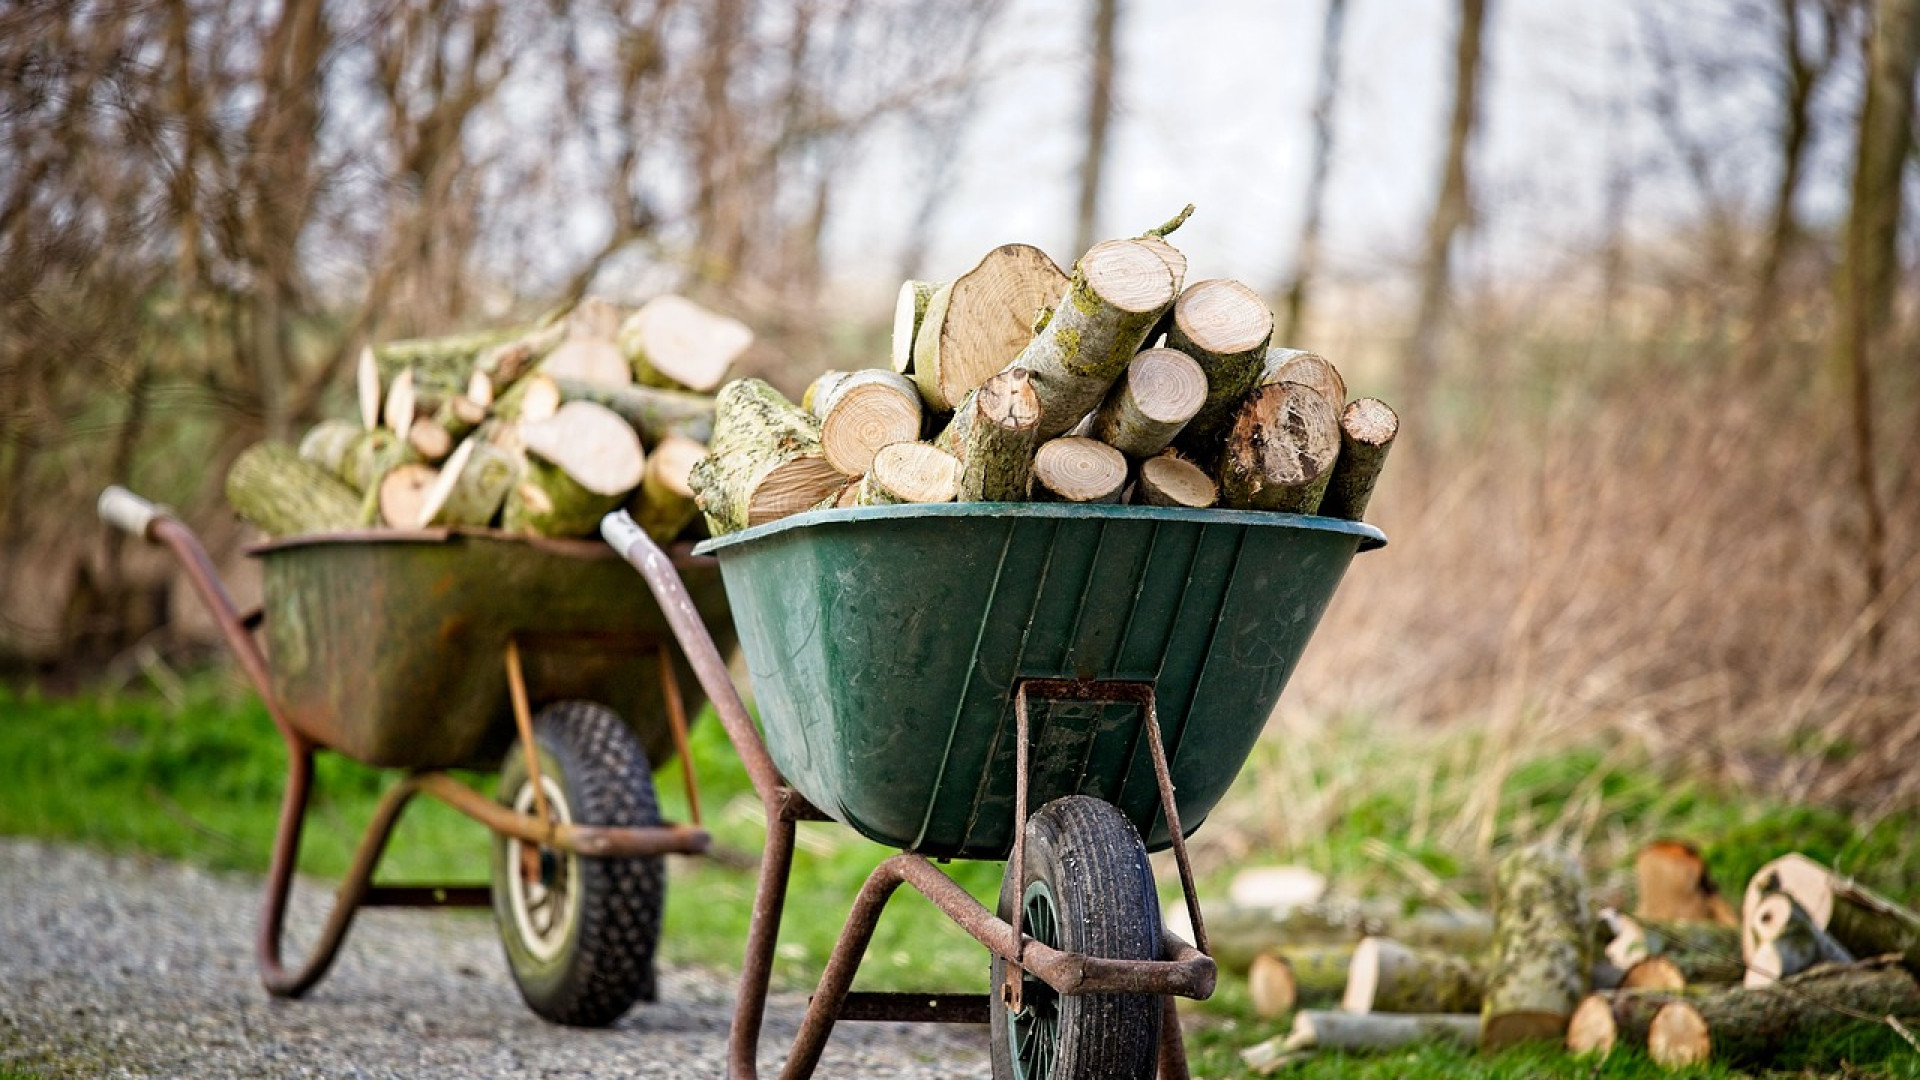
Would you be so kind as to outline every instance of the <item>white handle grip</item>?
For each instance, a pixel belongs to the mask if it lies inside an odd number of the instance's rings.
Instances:
[[[636,540],[645,534],[625,510],[619,510],[608,514],[602,519],[600,531],[603,537],[623,558],[627,557]]]
[[[100,518],[107,523],[133,536],[144,538],[153,519],[163,512],[161,508],[121,486],[115,485],[106,488],[101,494],[97,503],[97,511]]]

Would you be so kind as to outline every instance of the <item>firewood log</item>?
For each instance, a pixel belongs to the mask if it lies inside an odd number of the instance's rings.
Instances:
[[[1250,998],[1257,1014],[1271,1019],[1305,1006],[1326,1006],[1338,1003],[1347,983],[1354,948],[1344,945],[1305,945],[1264,951],[1252,958],[1247,974]]]
[[[1045,442],[1038,449],[1034,457],[1032,495],[1036,500],[1075,503],[1111,503],[1119,501],[1129,473],[1124,455],[1104,443],[1083,437],[1062,437]]]
[[[1776,1058],[1787,1048],[1832,1040],[1845,1031],[1881,1023],[1884,1016],[1909,1017],[1920,1015],[1920,990],[1912,975],[1890,957],[1856,964],[1822,966],[1762,988],[1735,987],[1670,1002],[1656,1012],[1648,1028],[1648,1054],[1657,1063],[1672,1069],[1711,1061],[1735,1066],[1763,1064]]]
[[[416,412],[413,369],[408,368],[399,372],[388,384],[382,410],[382,421],[387,428],[403,439],[407,436]]]
[[[1749,987],[1765,986],[1781,978],[1797,974],[1823,963],[1850,963],[1856,958],[1826,931],[1815,925],[1806,911],[1786,892],[1771,892],[1762,896],[1749,914],[1749,920],[1742,937],[1748,944],[1744,984]]]
[[[1436,949],[1461,955],[1477,955],[1486,952],[1492,941],[1493,922],[1486,914],[1427,909],[1405,915],[1396,904],[1329,900],[1295,907],[1284,912],[1213,905],[1205,915],[1211,951],[1223,970],[1246,972],[1253,958],[1268,950],[1284,951],[1311,945],[1343,946],[1350,950],[1366,935],[1388,936],[1413,947]]]
[[[1040,405],[1027,370],[1016,367],[994,375],[964,399],[947,426],[935,440],[935,445],[953,454],[961,466],[956,497],[961,502],[987,501],[992,502],[1023,501],[1028,499],[1041,417]]]
[[[754,334],[744,323],[712,312],[682,296],[663,295],[650,300],[621,323],[616,342],[631,364],[636,381],[645,385],[687,389],[709,394],[722,384],[735,361],[753,344]]]
[[[1341,1007],[1351,1013],[1464,1013],[1481,1008],[1486,973],[1469,959],[1443,952],[1413,949],[1385,937],[1365,937],[1353,951]]]
[[[492,415],[500,419],[521,422],[541,422],[554,416],[565,399],[558,383],[544,373],[536,373],[522,378],[497,399],[492,408]]]
[[[901,375],[911,377],[913,373],[914,346],[932,297],[942,288],[941,283],[912,280],[902,283],[897,299],[891,338],[891,364],[894,371]]]
[[[491,522],[519,477],[524,465],[523,457],[477,434],[462,441],[441,467],[434,484],[424,496],[418,511],[417,526],[483,527]]]
[[[301,459],[295,448],[269,441],[250,446],[236,458],[226,477],[225,490],[229,504],[240,517],[271,536],[353,529],[360,524],[362,498],[336,477],[319,466]]]
[[[1588,994],[1576,1007],[1568,1024],[1565,1046],[1573,1054],[1606,1056],[1617,1046],[1645,1048],[1652,1019],[1659,1010],[1679,997],[1668,991],[1637,990],[1628,992],[1600,993]]]
[[[1150,233],[1135,240],[1159,256],[1169,269],[1173,288],[1176,294],[1183,288],[1189,265],[1186,256],[1161,236]]]
[[[908,503],[942,503],[954,501],[958,488],[960,464],[951,454],[927,443],[915,442],[897,442],[879,449],[860,483],[855,505],[869,506]]]
[[[341,474],[343,462],[350,451],[368,432],[350,421],[329,419],[316,424],[308,430],[299,443],[297,453],[301,459],[337,477]]]
[[[1295,1015],[1294,1026],[1282,1045],[1289,1052],[1315,1048],[1359,1052],[1378,1052],[1435,1042],[1463,1048],[1472,1048],[1481,1035],[1481,1018],[1474,1014],[1438,1014],[1404,1015],[1378,1013],[1364,1014],[1316,1010],[1303,1010]]]
[[[826,461],[820,444],[818,419],[797,408],[761,379],[740,379],[723,386],[717,396],[713,439],[709,445],[709,456],[693,468],[689,481],[716,537],[806,510],[839,492],[847,479]]]
[[[636,433],[616,413],[589,401],[565,402],[551,419],[519,424],[519,436],[527,451],[527,467],[504,501],[501,519],[506,530],[544,536],[574,536],[592,534],[602,516],[617,506],[642,480],[646,460]]]
[[[1167,325],[1166,345],[1191,357],[1204,371],[1207,384],[1205,400],[1178,436],[1177,446],[1198,460],[1208,460],[1218,454],[1242,404],[1258,386],[1273,325],[1272,313],[1260,296],[1239,281],[1214,279],[1193,283],[1180,292]]]
[[[1367,398],[1347,404],[1340,416],[1340,449],[1316,514],[1346,520],[1361,521],[1391,446],[1398,433],[1399,421],[1393,410],[1377,399]]]
[[[802,407],[810,410],[821,420],[821,443],[828,462],[847,475],[864,475],[880,448],[896,443],[917,441],[922,425],[921,397],[915,385],[905,377],[891,370],[867,370],[833,373],[810,388],[811,400],[803,399]]]
[[[634,383],[633,368],[618,345],[611,341],[591,338],[574,337],[560,343],[538,366],[537,370],[556,381],[567,380],[605,386],[624,386]]]
[[[448,430],[432,417],[416,415],[407,433],[407,441],[419,455],[422,461],[436,465],[447,458],[453,449],[455,440]]]
[[[583,298],[568,311],[562,320],[568,340],[595,340],[613,342],[624,317],[620,307],[600,296],[588,296]]]
[[[1282,382],[1293,382],[1308,386],[1322,394],[1337,411],[1347,405],[1347,389],[1344,379],[1334,365],[1319,353],[1275,346],[1267,349],[1259,382],[1261,386]]]
[[[1703,921],[1644,922],[1634,917],[1611,913],[1609,917],[1614,929],[1604,948],[1607,959],[1624,972],[1642,961],[1652,957],[1664,958],[1676,966],[1689,984],[1740,981],[1746,970],[1740,955],[1740,933],[1738,928]]]
[[[413,372],[410,379],[421,398],[435,403],[453,394],[463,392],[480,355],[488,349],[517,338],[527,330],[522,327],[486,329],[430,338],[389,341],[372,348],[380,383],[389,388],[404,370]]]
[[[1752,909],[1768,891],[1785,892],[1806,911],[1814,926],[1828,933],[1857,958],[1891,953],[1902,953],[1909,969],[1920,973],[1920,913],[1878,894],[1796,852],[1766,864],[1749,881],[1743,906],[1743,924],[1750,924]]]
[[[1185,354],[1170,348],[1154,348],[1140,353],[1131,361],[1095,413],[1089,434],[1134,459],[1150,458],[1164,450],[1205,401],[1208,380],[1197,363]]]
[[[1704,921],[1738,927],[1740,920],[1713,882],[1704,859],[1694,845],[1681,840],[1663,839],[1645,845],[1635,856],[1636,900],[1633,915],[1640,920],[1658,922]]]
[[[1587,990],[1592,934],[1583,873],[1575,856],[1563,850],[1541,843],[1518,849],[1501,860],[1497,869],[1494,943],[1489,960],[1483,1008],[1482,1049],[1496,1049],[1529,1040],[1562,1040],[1571,1013]],[[1317,393],[1306,392],[1314,401],[1325,402]]]
[[[977,265],[930,295],[914,338],[912,375],[928,407],[937,412],[953,411],[967,393],[1007,366],[1034,339],[1036,315],[1057,307],[1068,287],[1068,278],[1045,252],[1025,244],[1005,244],[988,253]]]
[[[356,370],[357,396],[360,418],[364,429],[370,430],[378,426],[382,409],[383,387],[376,356],[371,347],[364,347],[359,355]]]
[[[675,434],[700,442],[711,438],[714,403],[712,396],[639,385],[607,385],[568,379],[554,379],[553,383],[558,395],[555,405],[560,401],[590,401],[614,411],[632,426],[645,445],[650,447]]]
[[[483,350],[476,356],[466,392],[469,397],[484,404],[490,404],[532,370],[567,338],[569,328],[565,320],[555,317]]]
[[[1624,990],[1661,990],[1674,991],[1684,989],[1689,985],[1689,981],[1680,967],[1670,958],[1663,956],[1649,956],[1628,968],[1624,971],[1618,988]]]
[[[1135,240],[1114,240],[1095,245],[1077,262],[1071,281],[1052,316],[1011,365],[1029,369],[1042,409],[1040,437],[1047,440],[1070,430],[1101,402],[1114,380],[1125,370],[1174,296],[1170,271],[1161,256]]]
[[[1219,490],[1214,481],[1200,468],[1172,450],[1141,463],[1132,497],[1133,502],[1143,505],[1194,508],[1212,507],[1218,500]]]
[[[1248,397],[1236,416],[1219,456],[1217,469],[1224,505],[1240,509],[1258,509],[1312,514],[1318,507],[1329,481],[1340,445],[1339,423],[1332,408],[1320,394],[1298,384],[1282,383],[1260,389]]]
[[[386,473],[379,482],[377,492],[380,520],[389,527],[407,529],[419,527],[428,493],[434,488],[439,471],[429,465],[417,462],[399,466]]]

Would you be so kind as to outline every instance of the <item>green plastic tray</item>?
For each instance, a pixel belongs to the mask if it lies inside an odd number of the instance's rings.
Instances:
[[[717,556],[771,754],[787,781],[823,811],[880,843],[942,857],[1001,859],[1010,851],[1015,781],[1013,690],[1019,678],[1153,681],[1182,823],[1189,834],[1204,820],[1244,763],[1354,553],[1384,544],[1384,535],[1369,525],[1315,517],[1213,510],[972,503],[815,511],[704,543],[695,553]],[[1155,850],[1169,844],[1137,708],[1032,701],[1031,807],[1075,792],[1103,798],[1121,809]]]

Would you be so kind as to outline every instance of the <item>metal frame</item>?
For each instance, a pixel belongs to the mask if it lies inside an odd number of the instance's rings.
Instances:
[[[1174,998],[1209,998],[1218,976],[1202,923],[1149,683],[1045,680],[1022,680],[1015,690],[1017,769],[1013,872],[1023,873],[1027,793],[1028,697],[1137,704],[1142,708],[1158,786],[1199,948],[1163,930],[1164,960],[1136,961],[1099,958],[1052,948],[1020,932],[1017,908],[1012,923],[990,912],[926,857],[906,850],[883,860],[862,885],[809,1004],[781,1074],[782,1080],[805,1080],[813,1074],[836,1021],[879,1019],[979,1023],[991,1003],[987,994],[855,994],[848,989],[887,902],[902,883],[913,887],[992,953],[1008,962],[1010,1002],[1018,1003],[1019,971],[1031,972],[1061,994],[1148,993],[1166,998],[1158,1067],[1161,1080],[1186,1080],[1189,1074]],[[831,820],[783,781],[731,679],[726,663],[667,555],[631,523],[614,516],[602,525],[608,540],[644,577],[736,750],[761,800],[768,828],[728,1044],[728,1074],[731,1080],[758,1080],[758,1050],[799,822]]]

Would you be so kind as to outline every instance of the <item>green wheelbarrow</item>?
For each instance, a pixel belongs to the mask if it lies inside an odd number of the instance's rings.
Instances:
[[[1022,504],[954,504],[815,511],[707,542],[695,551],[717,558],[762,720],[757,729],[732,685],[721,653],[676,567],[621,513],[604,520],[602,534],[645,576],[757,788],[769,827],[728,1051],[731,1077],[752,1080],[798,821],[836,821],[895,849],[860,889],[781,1073],[788,1080],[810,1077],[836,1021],[877,1020],[989,1023],[994,1077],[1022,1080],[1130,1080],[1188,1075],[1173,997],[1208,998],[1216,980],[1183,840],[1205,819],[1243,765],[1353,555],[1386,542],[1370,525],[1314,517],[1234,511]],[[903,883],[919,891],[992,953],[990,994],[854,993],[849,987],[888,897]],[[1147,852],[1172,847],[1197,943],[1164,929]],[[1008,861],[996,911],[988,911],[934,863],[952,858]]]
[[[289,769],[255,949],[262,982],[274,996],[301,997],[328,972],[359,909],[366,906],[491,906],[515,983],[533,1011],[557,1023],[604,1026],[654,992],[654,959],[665,895],[663,855],[707,850],[691,767],[683,769],[692,824],[666,824],[659,817],[652,773],[686,749],[687,716],[703,702],[702,682],[670,646],[669,623],[602,543],[536,539],[479,530],[385,530],[290,537],[248,549],[262,564],[262,609],[242,616],[193,532],[170,514],[120,487],[101,496],[99,515],[117,528],[172,549],[211,611],[288,749]],[[320,750],[405,773],[389,786],[365,832],[317,942],[304,960],[289,968],[281,959],[285,917]],[[402,811],[420,794],[445,803],[493,833],[492,881],[480,884],[375,884],[375,870]],[[679,550],[673,558],[686,601],[728,644],[732,628],[715,561]],[[496,796],[480,794],[448,770],[499,768]]]

